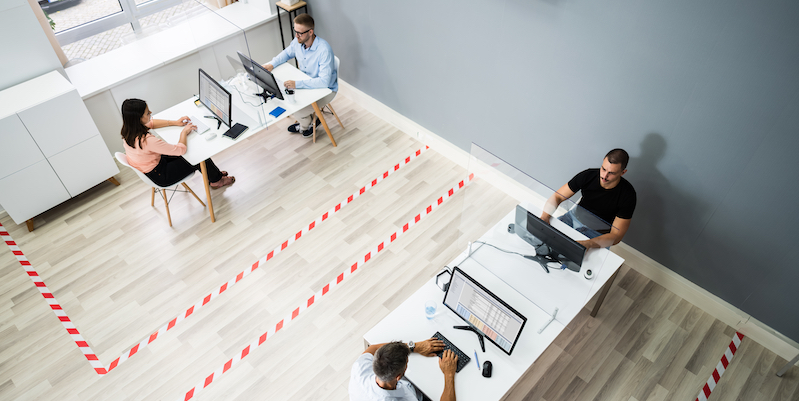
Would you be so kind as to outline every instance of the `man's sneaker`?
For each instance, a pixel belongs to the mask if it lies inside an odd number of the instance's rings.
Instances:
[[[302,132],[302,136],[306,138],[309,138],[313,136],[313,128],[308,128],[310,129],[305,130]]]
[[[294,123],[296,124],[293,124],[288,127],[288,131],[291,133],[299,133],[300,131],[299,127],[299,123]]]

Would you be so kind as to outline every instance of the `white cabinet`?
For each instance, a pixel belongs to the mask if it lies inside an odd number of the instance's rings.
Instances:
[[[0,179],[0,202],[15,222],[19,224],[69,199],[70,195],[62,184],[55,172],[45,159],[35,164],[8,176]]]
[[[39,214],[117,174],[119,170],[76,89],[58,73],[54,71],[0,92],[0,159],[0,203],[17,224],[28,221],[28,228],[32,231],[32,218]]]
[[[3,157],[3,161],[0,165],[0,178],[5,177],[45,159],[32,137],[28,133],[23,123],[15,113],[0,120],[0,151]]]
[[[23,122],[28,131],[38,145],[44,156],[48,158],[91,137],[99,135],[99,131],[96,127],[76,89],[23,110],[19,110],[17,114]]]

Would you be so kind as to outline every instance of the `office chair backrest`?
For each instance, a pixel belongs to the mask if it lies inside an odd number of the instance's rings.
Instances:
[[[156,184],[151,180],[143,173],[129,164],[125,153],[115,152],[115,157],[121,164],[127,167],[132,169],[139,177],[143,182],[153,187],[158,188],[163,188]]]

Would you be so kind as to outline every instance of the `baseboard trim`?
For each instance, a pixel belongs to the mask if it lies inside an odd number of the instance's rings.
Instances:
[[[799,351],[799,343],[790,339],[737,308],[626,244],[622,242],[612,248],[613,252],[623,258],[630,267],[672,292],[700,308],[786,360],[792,359]],[[445,156],[457,164],[468,169],[470,154],[463,150],[342,80],[339,78],[339,92],[360,106]],[[528,192],[526,188],[503,188],[511,195]]]
[[[750,315],[683,277],[623,242],[610,249],[615,253],[622,257],[629,266],[660,285],[693,304],[732,327],[736,330],[765,347],[786,360],[792,359],[799,351],[799,344],[771,328]]]
[[[418,124],[371,97],[339,78],[339,93],[345,96],[371,113],[375,115],[426,145],[436,149],[436,151],[464,168],[468,168],[468,164],[470,156],[468,152],[454,145],[435,134],[431,131]]]

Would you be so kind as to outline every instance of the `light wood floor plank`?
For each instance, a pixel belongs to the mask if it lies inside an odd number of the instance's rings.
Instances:
[[[466,176],[468,172],[430,149],[357,199],[139,352],[105,377],[96,375],[11,253],[0,251],[0,400],[176,400],[268,330],[268,340],[194,397],[198,400],[346,400],[350,366],[363,350],[362,336],[518,203],[479,177],[378,254],[278,333],[274,333],[275,324],[322,287]],[[105,182],[37,217],[34,233],[0,214],[1,221],[105,365],[259,259],[336,204],[424,145],[340,95],[333,103],[347,128],[331,125],[339,146],[334,149],[325,136],[313,142],[285,131],[290,121],[284,120],[214,158],[218,165],[237,177],[235,185],[212,193],[217,222],[211,223],[206,209],[187,193],[176,193],[169,204],[174,227],[168,227],[162,202],[151,208],[149,188],[129,169],[121,167],[119,188]],[[596,319],[584,308],[506,396],[505,400],[693,400],[734,333],[730,328],[624,264]],[[711,399],[799,400],[799,369],[793,368],[781,379],[773,375],[786,361],[746,338]],[[197,193],[203,187],[197,174],[188,183]]]

